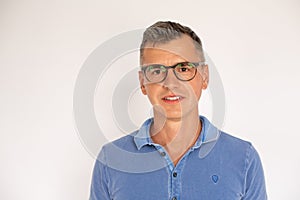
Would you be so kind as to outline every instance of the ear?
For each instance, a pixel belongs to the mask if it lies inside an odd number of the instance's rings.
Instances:
[[[203,66],[202,73],[201,73],[203,81],[203,84],[202,89],[205,89],[203,90],[207,89],[209,81],[209,74],[208,65],[204,65],[206,66]]]
[[[144,83],[144,75],[142,71],[139,71],[139,76],[140,86],[141,90],[144,95],[147,95],[147,93]]]

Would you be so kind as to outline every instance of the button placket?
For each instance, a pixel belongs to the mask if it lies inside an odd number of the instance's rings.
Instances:
[[[173,172],[173,177],[176,178],[177,176],[177,172]]]
[[[171,200],[178,200],[179,198],[180,192],[180,188],[181,186],[179,174],[178,169],[180,172],[180,167],[178,166],[171,172],[171,176],[170,176],[172,183],[172,191]]]

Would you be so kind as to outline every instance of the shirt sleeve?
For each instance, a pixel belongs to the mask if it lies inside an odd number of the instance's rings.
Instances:
[[[89,200],[111,200],[109,193],[108,186],[107,166],[106,166],[105,162],[104,149],[102,149],[95,163],[92,178],[90,193],[90,196]]]
[[[242,200],[267,200],[267,196],[265,182],[264,174],[262,164],[259,156],[257,152],[251,144],[248,150],[246,161],[245,176],[245,194]]]

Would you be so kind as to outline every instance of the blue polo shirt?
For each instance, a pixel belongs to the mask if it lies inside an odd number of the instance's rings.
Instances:
[[[153,142],[150,137],[149,130],[153,119],[149,119],[142,125],[140,129],[130,134],[103,146],[95,163],[91,186],[90,200],[266,200],[267,198],[265,183],[262,165],[259,156],[257,152],[250,143],[234,137],[219,130],[214,126],[204,117],[200,116],[202,123],[202,129],[199,137],[194,146],[190,148],[175,166],[173,164],[168,154],[162,146]]]

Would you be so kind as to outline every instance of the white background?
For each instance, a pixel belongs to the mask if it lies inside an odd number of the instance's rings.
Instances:
[[[296,0],[282,0],[278,1],[262,0],[242,1],[238,0],[216,1],[175,1],[165,0],[139,1],[91,1],[57,0],[53,1],[33,0],[1,0],[0,5],[0,159],[0,199],[7,200],[65,200],[69,199],[76,200],[88,199],[90,182],[94,160],[81,143],[74,124],[72,106],[74,85],[80,68],[91,52],[103,42],[115,35],[138,28],[144,28],[159,20],[174,20],[192,27],[201,37],[206,51],[213,60],[221,76],[225,90],[226,100],[226,118],[222,129],[234,135],[251,141],[259,152],[264,166],[269,198],[273,200],[292,199],[300,199],[299,181],[300,175],[299,127],[299,106],[300,28],[300,2]]]

